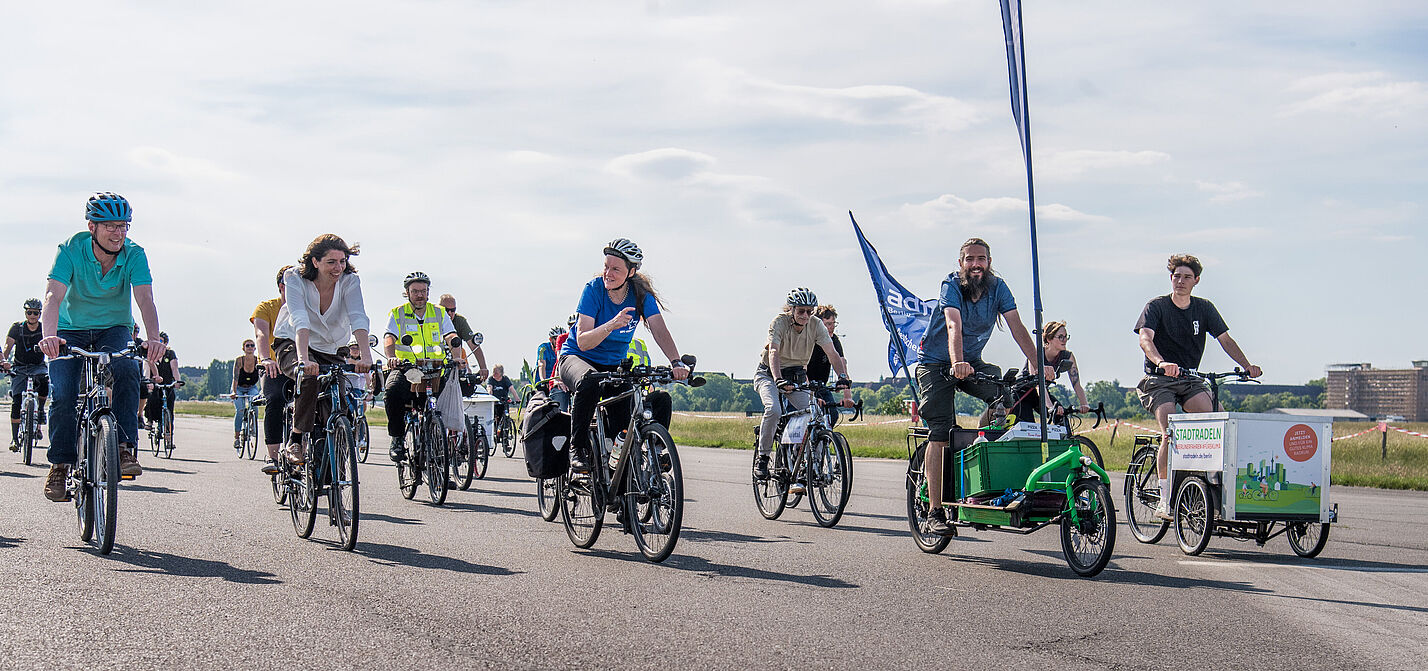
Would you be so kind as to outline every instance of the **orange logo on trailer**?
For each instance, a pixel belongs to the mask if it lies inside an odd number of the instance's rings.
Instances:
[[[1317,452],[1319,440],[1317,435],[1312,428],[1304,424],[1297,424],[1287,429],[1283,443],[1285,454],[1291,459],[1297,462],[1303,462],[1312,458]]]

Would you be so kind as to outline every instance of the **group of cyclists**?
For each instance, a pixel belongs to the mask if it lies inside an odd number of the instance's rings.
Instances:
[[[65,482],[75,459],[76,361],[58,358],[68,345],[98,352],[130,352],[142,360],[159,393],[149,394],[149,408],[172,402],[171,384],[178,381],[178,361],[159,325],[147,255],[128,235],[133,215],[129,202],[117,193],[95,193],[86,204],[86,228],[60,243],[43,298],[24,301],[24,320],[11,326],[6,339],[4,369],[21,379],[34,376],[50,438],[46,498],[67,501]],[[360,250],[333,233],[313,239],[295,264],[278,269],[275,297],[259,302],[249,318],[255,334],[234,364],[232,390],[236,409],[261,394],[268,408],[263,428],[268,474],[306,462],[305,437],[314,428],[319,367],[345,363],[376,392],[371,327],[354,258]],[[537,348],[536,376],[545,393],[571,415],[570,470],[588,474],[593,455],[589,427],[604,389],[594,374],[614,372],[631,355],[648,362],[648,350],[634,335],[643,322],[670,365],[669,380],[684,381],[690,372],[662,313],[664,300],[644,271],[645,255],[634,241],[618,237],[603,247],[600,274],[580,287],[576,311]],[[995,329],[1004,324],[1028,363],[1023,374],[1035,372],[1038,348],[1020,316],[1009,286],[993,270],[990,244],[973,237],[960,245],[957,269],[944,280],[923,341],[915,378],[922,393],[921,416],[931,434],[926,460],[931,533],[953,535],[941,500],[943,454],[957,421],[953,395],[959,391],[989,402],[996,398],[1001,370],[981,357]],[[1137,387],[1140,399],[1161,425],[1162,446],[1157,465],[1161,488],[1168,488],[1164,431],[1177,404],[1189,412],[1210,412],[1211,394],[1200,380],[1182,374],[1199,366],[1208,333],[1252,378],[1262,375],[1233,340],[1213,303],[1191,294],[1204,268],[1194,256],[1176,254],[1168,260],[1172,293],[1149,300],[1135,325],[1147,374]],[[845,353],[834,331],[838,313],[806,287],[791,290],[770,324],[753,377],[764,411],[756,448],[755,475],[768,478],[769,456],[781,414],[810,404],[853,405]],[[387,371],[383,385],[391,461],[406,460],[406,411],[415,398],[401,368],[453,363],[478,381],[486,379],[503,412],[517,397],[502,365],[487,369],[481,334],[474,332],[449,293],[431,303],[432,278],[418,270],[403,278],[404,302],[391,309],[380,341]],[[136,456],[141,368],[118,359],[112,364],[113,410],[118,419],[121,473],[133,477],[143,473]],[[1051,321],[1040,332],[1047,364],[1039,373],[1051,381],[1066,369],[1082,412],[1087,404],[1065,322]],[[655,389],[645,399],[654,420],[668,427],[672,412],[670,394]],[[631,412],[615,401],[603,439],[614,441]],[[803,383],[811,379],[825,384],[836,371],[836,385],[815,398]],[[1020,412],[1046,412],[1045,399],[1019,398]],[[283,406],[292,398],[291,424],[284,434]],[[18,402],[12,405],[12,438],[18,434]],[[138,304],[144,338],[132,316],[131,302]],[[477,360],[474,375],[468,371],[467,351]],[[10,385],[17,401],[24,384]],[[1166,492],[1157,514],[1165,517]]]

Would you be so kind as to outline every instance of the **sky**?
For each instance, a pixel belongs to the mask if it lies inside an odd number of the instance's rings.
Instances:
[[[516,368],[574,308],[582,286],[601,269],[604,242],[623,236],[639,243],[680,350],[698,355],[704,369],[751,377],[770,322],[790,288],[807,286],[836,308],[853,378],[886,376],[887,334],[847,214],[852,211],[896,279],[924,298],[934,297],[968,236],[984,237],[1028,324],[1034,315],[1025,170],[1011,114],[1001,20],[995,1],[767,2],[259,2],[23,3],[8,7],[0,58],[0,221],[8,267],[0,277],[0,309],[41,294],[56,244],[83,228],[82,205],[92,191],[121,192],[135,207],[131,238],[149,252],[161,322],[186,366],[237,356],[254,304],[274,295],[273,274],[324,232],[362,245],[355,258],[374,325],[401,301],[401,277],[421,269],[485,337],[488,361]],[[1341,361],[1400,368],[1428,355],[1428,320],[1417,297],[1428,183],[1428,5],[1418,2],[1192,3],[1030,2],[1023,8],[1044,318],[1066,320],[1083,379],[1135,384],[1142,359],[1132,327],[1146,300],[1170,291],[1165,259],[1174,252],[1195,253],[1206,267],[1196,294],[1212,300],[1267,383],[1301,384]],[[1008,333],[996,333],[985,358],[1006,368],[1021,359]],[[1212,343],[1201,368],[1224,369],[1232,362]]]

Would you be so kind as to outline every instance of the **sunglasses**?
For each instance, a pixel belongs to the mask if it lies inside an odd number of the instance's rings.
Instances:
[[[37,310],[25,310],[25,315],[30,316],[37,316],[41,314],[41,311]]]
[[[452,307],[450,308],[444,308],[445,312],[449,314],[453,314],[456,312],[456,308]]]
[[[242,346],[245,349],[254,349],[256,345],[250,344],[246,344]]]

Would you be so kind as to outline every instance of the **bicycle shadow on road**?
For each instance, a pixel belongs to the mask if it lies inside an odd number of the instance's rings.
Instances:
[[[26,473],[5,471],[0,473],[0,477],[27,478],[36,478],[40,477],[39,473]]]
[[[362,511],[359,518],[363,521],[375,521],[384,522],[401,525],[422,525],[426,523],[420,519],[399,517],[377,513],[373,513]]]
[[[368,542],[359,542],[354,550],[356,554],[369,557],[375,563],[387,566],[443,570],[469,574],[500,576],[509,576],[524,573],[502,567],[482,565],[455,558],[424,553],[419,550],[402,546]]]
[[[162,574],[186,577],[221,578],[228,582],[244,584],[279,584],[283,583],[274,573],[238,568],[224,561],[191,558],[171,554],[117,545],[108,557],[112,561],[130,565],[135,568],[118,568],[119,572]]]
[[[142,485],[130,483],[122,483],[121,487],[123,491],[131,491],[164,494],[186,493],[189,490],[179,490],[161,486],[156,486]]]
[[[189,471],[164,468],[150,465],[146,465],[142,467],[145,473],[151,472],[184,475],[193,475],[194,471]]]
[[[707,577],[742,578],[799,584],[808,586],[835,589],[858,589],[860,585],[829,575],[814,575],[792,574],[750,567],[717,563],[699,556],[677,555],[669,558],[658,566],[696,573]],[[649,564],[639,552],[628,554],[605,550],[587,550],[582,553],[604,558],[644,564]]]
[[[454,502],[449,499],[442,507],[465,511],[502,514],[512,514],[531,517],[539,517],[540,515],[538,511],[527,509],[510,508],[497,506],[491,506],[474,503],[462,502]],[[533,495],[526,498],[534,498]]]
[[[680,532],[680,540],[697,543],[712,542],[726,542],[743,544],[750,543],[778,543],[813,544],[812,540],[798,540],[788,536],[757,536],[726,531],[685,528]],[[618,531],[618,524],[615,530]]]
[[[3,536],[0,536],[0,549],[8,549],[16,547],[28,540],[24,538],[11,538]]]

